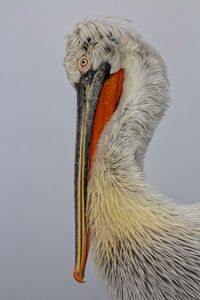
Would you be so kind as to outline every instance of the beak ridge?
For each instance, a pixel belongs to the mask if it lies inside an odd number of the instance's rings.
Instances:
[[[95,73],[92,69],[86,74],[81,76],[80,82],[76,85],[77,93],[77,113],[76,136],[75,163],[74,191],[75,201],[75,265],[73,274],[75,279],[79,282],[83,282],[85,268],[89,246],[89,238],[88,229],[86,225],[87,188],[89,170],[90,148],[94,118],[99,97],[103,83],[108,78],[110,70],[110,65],[107,63],[103,63]]]

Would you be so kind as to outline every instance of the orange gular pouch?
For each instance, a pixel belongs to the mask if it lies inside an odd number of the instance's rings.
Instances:
[[[78,99],[77,122],[77,134],[76,143],[75,166],[75,234],[75,265],[73,275],[77,281],[82,283],[84,278],[85,268],[89,250],[90,242],[90,228],[87,228],[86,217],[87,184],[90,176],[90,172],[96,149],[102,131],[117,107],[118,102],[122,93],[124,77],[124,72],[122,68],[117,72],[113,74],[104,82],[106,68],[108,64],[105,63],[95,72],[91,70],[86,75],[82,77],[77,91],[78,95]],[[95,104],[95,108],[91,114],[91,112]],[[98,89],[98,92],[93,92]]]
[[[114,112],[116,108],[123,89],[124,74],[124,70],[120,69],[118,72],[111,74],[109,79],[105,81],[101,90],[97,106],[93,124],[93,128],[91,141],[90,152],[89,166],[89,170],[91,169],[92,163],[100,135],[104,127],[107,123]]]

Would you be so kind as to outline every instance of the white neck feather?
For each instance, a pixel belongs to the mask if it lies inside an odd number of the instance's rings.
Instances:
[[[128,46],[126,45],[127,54],[123,60],[120,67],[124,69],[125,74],[123,90],[118,107],[108,123],[105,127],[98,144],[96,159],[104,153],[106,148],[107,153],[112,153],[114,146],[115,150],[115,154],[120,158],[121,152],[127,155],[131,156],[131,160],[134,160],[141,169],[143,168],[143,158],[156,126],[160,120],[164,113],[168,103],[168,80],[166,74],[165,66],[163,61],[157,52],[151,47],[143,42],[138,48],[134,49],[135,44],[131,39]]]
[[[140,237],[147,234],[143,228],[146,227],[152,228],[156,233],[161,222],[166,225],[164,219],[166,213],[165,208],[159,215],[159,219],[153,224],[152,219],[156,211],[159,211],[159,198],[147,185],[141,172],[143,164],[143,157],[156,125],[159,121],[163,114],[167,105],[167,99],[168,83],[164,65],[162,60],[155,50],[142,44],[139,48],[127,54],[121,66],[125,72],[123,91],[119,104],[115,112],[105,127],[99,141],[91,172],[90,181],[88,185],[88,219],[92,226],[93,233],[96,235],[101,227],[102,230],[101,235],[105,243],[105,236],[108,243],[114,243],[115,238],[129,235],[126,240],[131,240],[131,236]],[[99,236],[95,241],[95,248],[101,239]]]

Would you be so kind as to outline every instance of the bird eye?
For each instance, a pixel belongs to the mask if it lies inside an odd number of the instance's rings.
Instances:
[[[82,59],[81,62],[81,66],[84,67],[86,66],[88,62],[87,61],[86,59]]]
[[[82,58],[79,58],[77,65],[79,70],[81,73],[85,73],[90,69],[91,63],[88,57],[84,56],[80,57]]]

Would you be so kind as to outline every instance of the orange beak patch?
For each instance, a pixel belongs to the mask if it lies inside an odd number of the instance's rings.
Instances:
[[[111,74],[109,79],[105,81],[101,90],[94,119],[93,126],[92,137],[91,142],[90,151],[89,170],[91,167],[92,163],[100,135],[104,128],[104,127],[107,123],[114,112],[116,108],[123,89],[124,73],[123,69],[120,69],[118,72]]]

